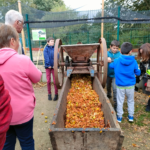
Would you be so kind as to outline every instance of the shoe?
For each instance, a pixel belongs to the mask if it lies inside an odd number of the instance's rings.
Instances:
[[[135,86],[135,87],[134,91],[137,92],[138,92],[138,87]]]
[[[54,99],[52,100],[57,101],[58,99],[58,95],[55,95]]]
[[[129,122],[133,122],[134,121],[134,117],[132,116],[128,116],[128,118]]]
[[[51,94],[48,94],[48,100],[52,100]]]
[[[120,124],[122,120],[122,117],[117,116],[117,120]]]
[[[107,95],[107,96],[109,99],[113,97],[111,95]]]
[[[150,106],[148,105],[147,105],[145,110],[146,112],[150,112]]]
[[[145,111],[149,112],[150,110],[150,99],[149,99],[147,104],[146,107]]]

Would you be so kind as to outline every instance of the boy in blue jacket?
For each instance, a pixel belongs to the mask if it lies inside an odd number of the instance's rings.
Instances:
[[[125,95],[127,96],[128,112],[128,118],[130,122],[133,122],[134,118],[134,86],[136,82],[136,80],[135,75],[140,76],[141,72],[139,68],[138,70],[138,65],[135,59],[135,56],[130,56],[132,52],[132,44],[128,42],[124,42],[121,47],[121,51],[122,55],[117,59],[112,62],[109,67],[113,69],[114,69],[116,81],[117,89],[117,118],[118,122],[121,122],[122,120],[123,110],[123,106]]]
[[[107,53],[108,57],[108,66],[107,81],[107,97],[109,98],[113,97],[111,95],[111,84],[113,88],[113,94],[114,108],[116,112],[117,103],[116,96],[117,89],[116,88],[115,80],[115,76],[114,69],[109,68],[110,62],[111,62],[113,61],[121,55],[119,50],[118,49],[120,45],[119,41],[115,40],[114,40],[111,42],[110,49]]]
[[[48,100],[52,100],[51,93],[51,75],[52,73],[54,83],[55,93],[54,101],[56,101],[58,98],[58,90],[55,83],[54,68],[54,39],[51,37],[50,36],[47,40],[47,45],[44,50],[44,52],[45,65],[46,73],[47,82],[48,96]]]

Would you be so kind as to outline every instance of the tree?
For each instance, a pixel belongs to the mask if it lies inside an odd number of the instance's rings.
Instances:
[[[9,6],[13,4],[18,2],[18,0],[0,0],[0,7],[3,6]],[[33,2],[33,0],[21,0],[21,2],[28,4],[26,5],[31,5]]]
[[[50,11],[54,8],[65,4],[64,3],[62,0],[33,0],[34,5],[35,3],[35,8],[39,10],[48,11]]]
[[[119,5],[123,7],[130,8],[128,9],[139,11],[146,10],[150,10],[150,0],[105,0],[105,7],[107,8],[111,7],[115,7],[115,6]]]

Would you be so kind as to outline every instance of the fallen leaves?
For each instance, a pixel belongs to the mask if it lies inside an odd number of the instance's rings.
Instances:
[[[33,87],[36,88],[41,88],[47,85],[47,83],[45,82],[40,82],[33,84]]]
[[[102,131],[99,132],[102,133]]]
[[[67,104],[66,119],[66,123],[65,127],[68,128],[102,128],[105,126],[104,121],[104,115],[102,109],[101,111],[102,104],[99,100],[99,97],[97,93],[92,89],[92,85],[91,78],[90,76],[85,76],[83,77],[79,75],[77,75],[73,77],[71,81],[71,87],[67,96]]]
[[[132,144],[133,147],[137,147],[137,145],[133,143]]]
[[[51,131],[53,130],[49,129],[50,132],[53,132]]]
[[[55,125],[57,123],[54,121],[53,120],[52,125]]]

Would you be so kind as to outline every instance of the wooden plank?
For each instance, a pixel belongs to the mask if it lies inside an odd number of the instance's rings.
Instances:
[[[96,76],[93,80],[93,89],[96,91],[99,96],[100,100],[102,103],[102,111],[104,112],[105,124],[107,123],[107,120],[109,120],[111,127],[112,128],[119,128],[120,130],[120,127],[118,123],[116,118],[116,114],[109,100],[106,95],[106,94],[103,89],[97,77]]]
[[[120,136],[120,132],[118,131],[108,131],[100,133],[98,132],[91,131],[83,133],[81,132],[72,132],[58,131],[60,132],[55,132],[53,133],[56,140],[56,145],[58,146],[53,147],[53,150],[117,150],[118,143]]]
[[[67,77],[65,81],[59,97],[57,105],[55,111],[55,116],[53,116],[53,118],[51,122],[50,129],[53,130],[55,128],[64,128],[65,123],[64,120],[65,122],[64,117],[66,116],[65,111],[66,113],[66,101],[67,103],[66,98],[67,97],[70,87],[71,87],[70,83],[70,79],[68,78]],[[53,120],[54,121],[56,122],[56,125],[52,125]]]

